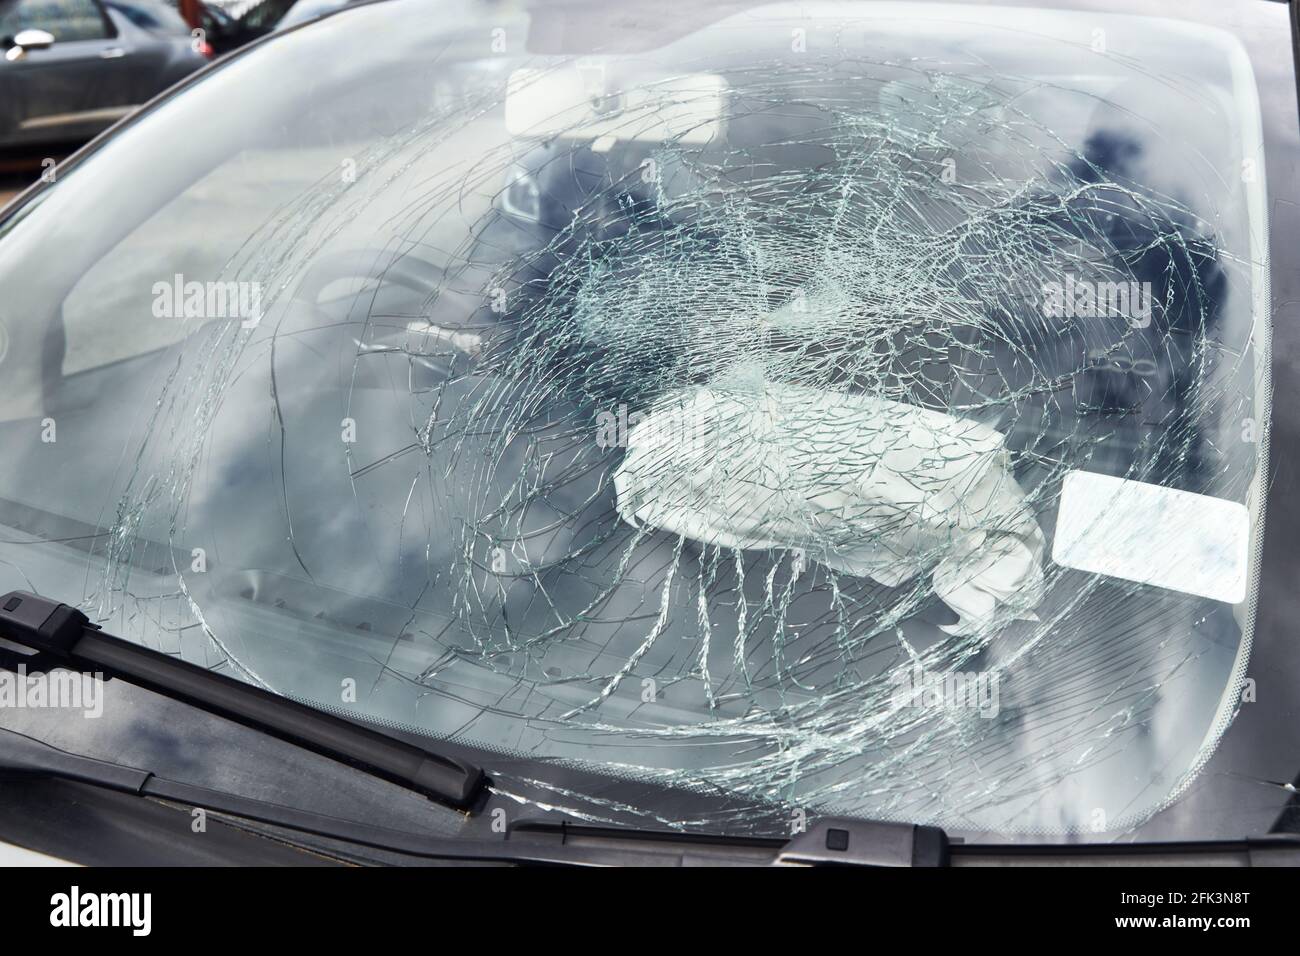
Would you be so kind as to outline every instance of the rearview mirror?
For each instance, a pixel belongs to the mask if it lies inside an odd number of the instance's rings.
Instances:
[[[53,35],[46,31],[37,29],[28,29],[19,32],[12,40],[12,46],[6,51],[5,58],[11,62],[18,61],[25,57],[28,50],[49,48],[55,41]]]

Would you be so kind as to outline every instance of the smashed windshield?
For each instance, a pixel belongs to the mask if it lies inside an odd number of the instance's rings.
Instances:
[[[1177,797],[1209,756],[1234,713],[1251,647],[1269,421],[1266,186],[1255,84],[1245,52],[1229,34],[1179,20],[906,2],[724,7],[631,24],[578,7],[440,6],[397,0],[358,8],[273,38],[134,122],[0,227],[4,359],[0,379],[0,583],[75,600],[110,631],[295,696],[498,751],[789,808],[942,824],[958,832],[1100,834],[1135,826]],[[665,820],[648,805],[632,809],[670,825],[726,830],[727,819]],[[587,819],[602,819],[599,796],[555,793],[554,806],[581,799]],[[385,38],[359,55],[356,35]]]

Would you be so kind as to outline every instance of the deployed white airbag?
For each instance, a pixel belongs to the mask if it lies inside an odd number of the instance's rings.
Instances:
[[[974,633],[994,622],[1000,607],[1007,606],[1002,618],[1033,618],[1032,609],[1042,598],[1044,539],[1011,472],[1002,436],[992,428],[936,411],[873,397],[759,380],[693,387],[665,395],[628,433],[626,456],[614,476],[618,513],[631,524],[677,533],[701,543],[746,550],[793,549],[836,571],[896,587],[929,571],[937,593],[961,618],[943,629],[954,634]]]

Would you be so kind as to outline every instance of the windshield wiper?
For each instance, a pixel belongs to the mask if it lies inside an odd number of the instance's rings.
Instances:
[[[858,840],[853,854],[820,855],[806,839],[786,845],[781,841],[665,834],[644,835],[632,830],[612,841],[605,830],[521,826],[510,830],[503,840],[470,836],[446,837],[364,823],[169,779],[149,770],[69,752],[16,731],[0,728],[0,776],[15,775],[69,781],[120,793],[201,808],[225,815],[232,824],[262,823],[278,828],[276,839],[320,853],[339,855],[337,847],[313,845],[282,831],[290,831],[343,844],[342,859],[354,858],[359,849],[381,850],[414,860],[433,860],[557,866],[814,865],[830,862],[887,865],[902,865],[892,853],[900,844],[902,825],[844,822],[861,836],[863,827],[885,827],[887,845],[871,850],[872,840]],[[605,835],[605,839],[591,839],[587,833]],[[917,865],[938,865],[938,858]],[[822,831],[816,827],[808,832],[815,836]]]
[[[351,820],[169,779],[149,770],[69,752],[16,731],[0,728],[0,776],[15,775],[73,782],[120,793],[194,807],[225,815],[232,822],[254,822],[344,844],[354,852],[359,848],[375,849],[417,858],[571,865],[612,862],[611,853],[547,846],[523,847],[499,840],[493,841],[442,837]],[[322,853],[321,849],[279,833],[278,839]]]
[[[145,647],[106,634],[77,609],[21,590],[0,597],[0,637],[54,657],[73,669],[97,671],[271,735],[458,808],[466,808],[475,802],[487,782],[482,769],[456,758],[425,749],[279,695]]]

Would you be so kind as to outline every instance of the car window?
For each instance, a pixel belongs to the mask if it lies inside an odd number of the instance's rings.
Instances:
[[[99,39],[112,36],[113,32],[105,16],[94,0],[20,0],[0,14],[0,36],[13,36],[25,29],[39,29],[50,33],[57,42]]]
[[[8,335],[0,404],[0,584],[78,597],[108,629],[294,695],[486,747],[760,804],[938,823],[968,832],[1109,839],[1146,821],[1191,787],[1236,712],[1254,641],[1272,421],[1268,288],[1285,250],[1271,249],[1267,212],[1291,181],[1263,163],[1264,118],[1250,53],[1233,34],[1183,17],[926,3],[729,7],[611,25],[564,4],[544,11],[401,0],[356,8],[272,39],[132,122],[0,230],[0,325]],[[357,36],[383,34],[383,53],[350,57]]]
[[[188,32],[187,26],[177,10],[160,2],[148,2],[148,0],[136,0],[136,2],[115,2],[107,4],[122,14],[136,26],[153,30],[164,28],[171,32],[182,33]]]

